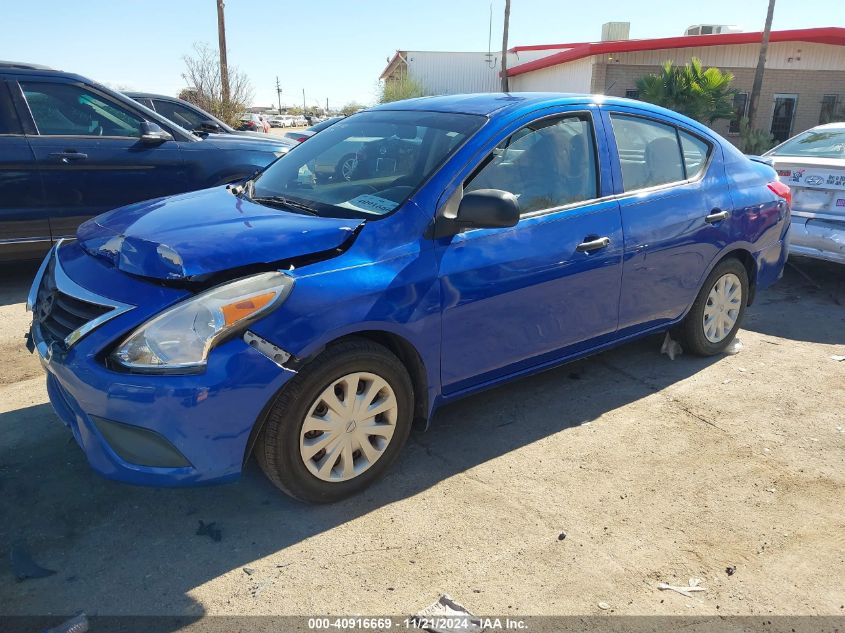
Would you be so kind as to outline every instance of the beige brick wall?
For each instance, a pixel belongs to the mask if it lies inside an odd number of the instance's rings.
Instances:
[[[792,133],[797,133],[818,125],[822,98],[825,94],[838,94],[841,104],[845,99],[845,71],[766,69],[758,108],[757,127],[770,129],[775,93],[798,94],[796,112]],[[624,96],[627,89],[636,89],[636,79],[646,74],[659,71],[658,67],[601,63],[594,66],[594,91],[614,96]],[[742,92],[750,93],[755,69],[749,68],[721,68],[732,73],[736,76],[732,87]],[[717,121],[712,128],[736,143],[737,135],[728,135],[728,121]],[[604,85],[599,82],[603,77]]]

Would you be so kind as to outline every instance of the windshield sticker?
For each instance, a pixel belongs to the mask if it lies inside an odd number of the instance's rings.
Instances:
[[[385,214],[390,212],[397,206],[396,202],[374,195],[368,194],[364,194],[340,204],[337,206],[358,210],[372,213]]]
[[[836,202],[836,206],[839,207],[845,207],[845,199],[837,199]]]

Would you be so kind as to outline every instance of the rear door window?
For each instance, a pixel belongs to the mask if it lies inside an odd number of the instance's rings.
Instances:
[[[81,86],[71,84],[48,82],[25,82],[20,84],[40,135],[127,137],[140,137],[140,129],[142,120],[118,104],[100,95]]]
[[[618,151],[623,180],[624,192],[632,191],[684,180],[685,174],[676,127],[644,118],[615,114],[610,114]]]

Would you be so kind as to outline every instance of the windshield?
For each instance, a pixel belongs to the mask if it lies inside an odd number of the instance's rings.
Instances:
[[[369,111],[354,115],[334,124],[295,148],[274,163],[255,179],[248,190],[255,201],[264,204],[284,206],[299,211],[334,217],[371,217],[385,215],[396,209],[471,135],[485,122],[484,117],[474,115],[409,111]]]
[[[836,158],[841,159],[845,158],[845,129],[821,129],[819,130],[811,130],[788,141],[771,153],[775,155],[799,156],[825,158]]]

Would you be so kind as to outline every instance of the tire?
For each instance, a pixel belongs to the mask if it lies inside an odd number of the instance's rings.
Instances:
[[[398,358],[382,346],[365,339],[350,338],[328,347],[306,366],[280,391],[270,409],[255,446],[257,461],[271,482],[288,495],[308,503],[330,503],[355,495],[380,478],[395,460],[407,439],[412,425],[414,406],[413,386],[409,374]],[[372,418],[360,417],[360,410],[349,422],[322,400],[326,393],[335,393],[334,406],[359,403],[377,389],[373,409],[393,403],[389,396],[395,396],[395,409]],[[333,430],[305,432],[303,425],[321,421]],[[356,392],[354,402],[348,399],[349,393],[343,393],[343,385],[360,384],[363,392]],[[309,460],[304,454],[325,442],[330,450],[321,449]],[[346,468],[347,456],[357,473],[350,476]],[[364,380],[368,375],[381,379],[387,387],[379,388],[380,382]],[[384,441],[384,433],[392,424],[391,436]],[[365,429],[379,429],[373,435],[366,435]],[[365,451],[363,441],[370,443]],[[357,383],[349,376],[357,376]]]
[[[679,328],[677,333],[684,350],[700,356],[710,356],[722,353],[733,340],[742,322],[749,296],[749,285],[748,276],[745,266],[735,258],[728,258],[719,263],[708,276],[689,312]],[[722,282],[722,296],[733,297],[733,301],[718,300],[719,290],[715,287]],[[709,326],[705,324],[705,311],[711,317],[708,321]],[[717,301],[713,303],[711,295],[714,291],[717,295]],[[720,304],[723,309],[718,311]],[[735,298],[738,290],[739,297]]]
[[[357,167],[357,154],[353,153],[350,153],[343,156],[338,162],[335,169],[335,179],[338,181],[344,181],[348,182],[352,180],[354,172]],[[354,165],[344,174],[344,167],[346,163],[354,160]]]

